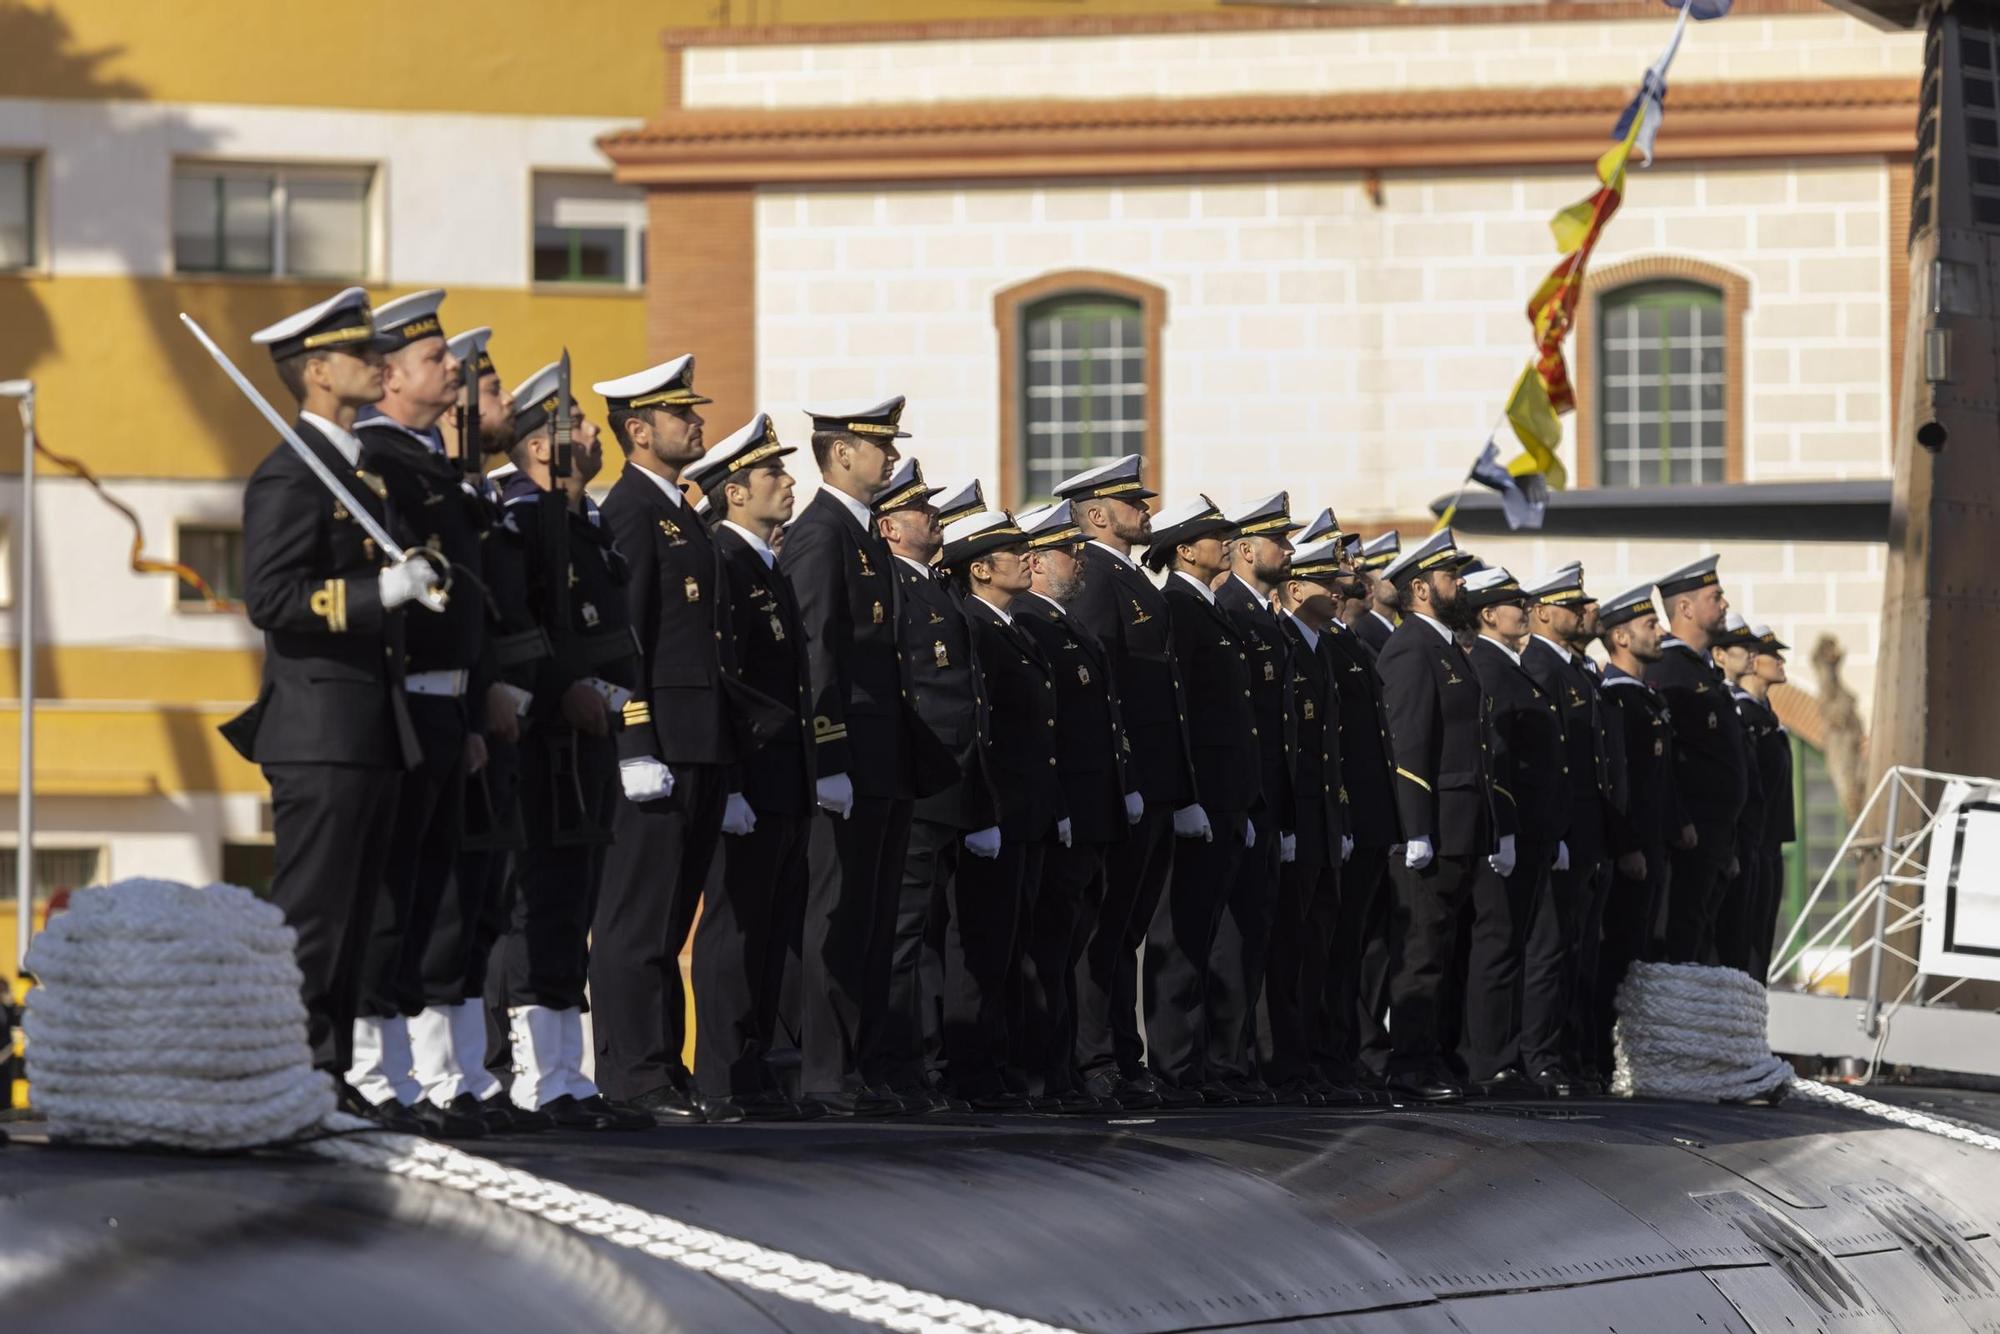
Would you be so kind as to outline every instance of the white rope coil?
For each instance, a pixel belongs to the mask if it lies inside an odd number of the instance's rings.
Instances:
[[[1792,1067],[1769,1051],[1766,989],[1740,970],[1696,965],[1639,962],[1629,970],[1617,993],[1616,1062],[1612,1090],[1619,1093],[1707,1102],[1744,1101],[1767,1094],[1792,1079]]]

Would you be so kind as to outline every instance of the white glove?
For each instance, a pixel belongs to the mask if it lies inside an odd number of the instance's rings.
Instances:
[[[1256,841],[1256,831],[1253,823],[1246,816],[1244,834],[1244,845],[1246,849],[1254,848]]]
[[[1213,842],[1213,830],[1208,816],[1200,804],[1196,803],[1176,810],[1173,819],[1175,836],[1186,838],[1198,838]]]
[[[1284,864],[1294,863],[1296,859],[1296,833],[1280,833],[1280,861]]]
[[[754,811],[742,793],[730,793],[727,797],[721,828],[723,834],[741,836],[753,834],[757,821]]]
[[[1350,859],[1355,846],[1352,836],[1343,835],[1341,841],[1341,862],[1345,864]]]
[[[851,780],[847,774],[841,773],[819,778],[816,782],[815,790],[817,804],[822,809],[843,819],[851,818],[855,797]]]
[[[1489,865],[1495,873],[1503,877],[1510,875],[1515,868],[1517,859],[1516,836],[1511,835],[1501,835],[1498,851],[1488,857]]]
[[[1135,791],[1125,793],[1125,811],[1128,825],[1136,825],[1144,815],[1144,801],[1141,794]]]
[[[1066,848],[1072,847],[1073,835],[1073,824],[1071,819],[1066,817],[1058,821],[1056,828],[1058,838],[1062,846]]]
[[[997,825],[964,835],[964,846],[968,852],[983,859],[997,859],[1001,850],[1001,831]]]
[[[1570,868],[1569,852],[1566,841],[1559,842],[1553,866],[1553,870],[1566,871]]]
[[[1404,856],[1406,869],[1421,869],[1432,862],[1434,854],[1431,842],[1426,838],[1413,838],[1405,844]]]
[[[389,610],[414,600],[432,611],[442,611],[446,604],[446,595],[442,587],[443,575],[423,551],[415,551],[408,558],[380,571],[377,579],[383,609]]]
[[[623,789],[627,798],[635,802],[651,801],[671,795],[674,785],[674,778],[671,769],[659,760],[649,757],[639,757],[620,761],[620,773]]]

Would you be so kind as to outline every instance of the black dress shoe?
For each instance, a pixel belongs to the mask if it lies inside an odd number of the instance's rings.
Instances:
[[[1272,1088],[1271,1092],[1277,1105],[1300,1107],[1324,1105],[1324,1098],[1303,1078],[1284,1082]]]
[[[1107,1096],[1116,1101],[1123,1110],[1147,1110],[1161,1107],[1163,1103],[1162,1084],[1149,1073],[1138,1077],[1122,1079],[1115,1083]]]
[[[429,1133],[423,1123],[407,1108],[394,1099],[379,1103],[371,1103],[357,1091],[349,1089],[354,1097],[340,1109],[373,1122],[384,1130],[411,1135],[425,1135]]]
[[[1417,1071],[1391,1076],[1389,1086],[1392,1093],[1402,1100],[1430,1103],[1444,1103],[1461,1101],[1464,1095],[1464,1089],[1444,1071]]]
[[[1586,1067],[1574,1077],[1573,1082],[1576,1087],[1578,1096],[1602,1096],[1605,1092],[1607,1085],[1601,1074],[1593,1067]]]
[[[1576,1083],[1571,1075],[1560,1067],[1548,1067],[1534,1074],[1530,1080],[1545,1098],[1569,1098],[1581,1095]]]
[[[746,1118],[746,1109],[731,1098],[718,1098],[697,1094],[694,1099],[706,1124],[731,1124],[743,1122]]]
[[[1104,1105],[1105,1101],[1079,1089],[1069,1089],[1054,1095],[1055,1105],[1052,1111],[1064,1115],[1096,1115],[1108,1110],[1114,1111],[1122,1110],[1114,1099],[1108,1109]]]
[[[802,1103],[812,1103],[822,1107],[826,1116],[837,1118],[878,1119],[901,1114],[902,1107],[899,1101],[881,1098],[871,1091],[865,1090],[857,1091],[808,1092],[802,1095]]]
[[[966,1100],[973,1111],[992,1114],[1007,1114],[1025,1112],[1033,1110],[1030,1100],[1024,1096],[1002,1088],[968,1096]]]
[[[744,1119],[755,1121],[785,1121],[802,1119],[802,1109],[798,1103],[776,1091],[765,1091],[759,1093],[744,1095],[731,1099],[742,1111]]]
[[[553,1128],[553,1120],[544,1113],[520,1108],[513,1104],[504,1090],[478,1103],[489,1134],[540,1133]]]
[[[1383,1099],[1375,1090],[1361,1087],[1337,1078],[1316,1082],[1315,1089],[1322,1099],[1322,1105],[1334,1107],[1355,1107],[1379,1105]]]
[[[1474,1081],[1482,1097],[1507,1100],[1532,1099],[1541,1097],[1541,1090],[1519,1068],[1509,1067],[1490,1077]]]
[[[885,1085],[869,1085],[867,1090],[871,1095],[892,1105],[894,1109],[889,1115],[907,1115],[923,1113],[930,1110],[928,1093],[920,1096],[912,1095],[907,1097]]]
[[[670,1083],[645,1092],[631,1100],[631,1105],[645,1111],[655,1124],[664,1126],[698,1124],[705,1120],[704,1115],[694,1096]]]
[[[484,1118],[476,1114],[469,1115],[447,1108],[440,1108],[425,1098],[403,1109],[420,1125],[422,1134],[435,1139],[472,1139],[484,1137],[485,1132]]]
[[[1169,1109],[1188,1109],[1203,1106],[1205,1101],[1200,1088],[1179,1086],[1160,1080],[1157,1093],[1160,1106]],[[1122,1104],[1127,1102],[1122,1092],[1119,1097]]]
[[[1045,1114],[1055,1114],[1060,1108],[1060,1099],[1058,1095],[1051,1093],[1025,1095],[1031,1112]]]
[[[1236,1100],[1239,1105],[1275,1105],[1277,1101],[1275,1094],[1263,1081],[1253,1077],[1248,1079],[1226,1079],[1219,1082]]]
[[[1230,1088],[1219,1081],[1211,1080],[1200,1085],[1196,1090],[1201,1100],[1201,1105],[1209,1107],[1226,1107],[1238,1105],[1240,1100]]]
[[[652,1129],[657,1123],[657,1117],[652,1111],[633,1102],[624,1102],[610,1099],[600,1094],[593,1094],[588,1097],[574,1100],[578,1108],[601,1119],[605,1123],[597,1128],[616,1131],[639,1131]]]

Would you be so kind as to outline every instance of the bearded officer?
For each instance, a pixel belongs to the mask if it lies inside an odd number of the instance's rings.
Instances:
[[[1503,876],[1513,871],[1512,837],[1501,843],[1494,812],[1488,738],[1489,703],[1455,637],[1474,623],[1456,571],[1461,558],[1448,527],[1387,565],[1382,576],[1393,584],[1405,616],[1377,659],[1384,682],[1404,846],[1401,859],[1391,859],[1397,914],[1391,936],[1390,1086],[1395,1093],[1418,1101],[1452,1101],[1464,1096],[1441,1045],[1446,1027],[1441,1007],[1456,991],[1446,978],[1455,961],[1459,923],[1481,860],[1495,855],[1494,869]]]

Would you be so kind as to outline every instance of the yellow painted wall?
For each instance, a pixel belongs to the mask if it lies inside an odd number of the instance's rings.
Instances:
[[[191,313],[282,411],[290,406],[266,353],[249,342],[251,332],[332,293],[333,284],[230,278],[61,277],[0,275],[0,366],[38,381],[38,429],[49,448],[81,458],[105,478],[209,479],[246,477],[274,442],[271,431],[178,322],[179,311]],[[569,346],[584,410],[602,425],[604,404],[586,389],[591,381],[631,372],[645,364],[644,299],[640,293],[537,289],[454,288],[442,309],[449,329],[492,325],[495,362],[510,388]],[[19,471],[20,429],[13,413],[0,414],[0,472]],[[381,287],[371,294],[379,303],[402,293]]]
[[[97,98],[553,115],[648,116],[660,109],[664,85],[662,29],[742,24],[872,22],[960,18],[1164,12],[1217,8],[1218,0],[914,0],[564,0],[481,0],[475,5],[423,5],[401,0],[347,0],[331,6],[294,0],[0,0],[0,51],[5,53],[5,94],[18,97]]]
[[[259,770],[236,754],[215,730],[239,711],[238,707],[156,707],[143,705],[129,709],[37,707],[35,790],[41,796],[138,797],[169,793],[264,793],[267,789]],[[10,701],[0,707],[0,794],[11,796],[18,792],[19,702]]]

